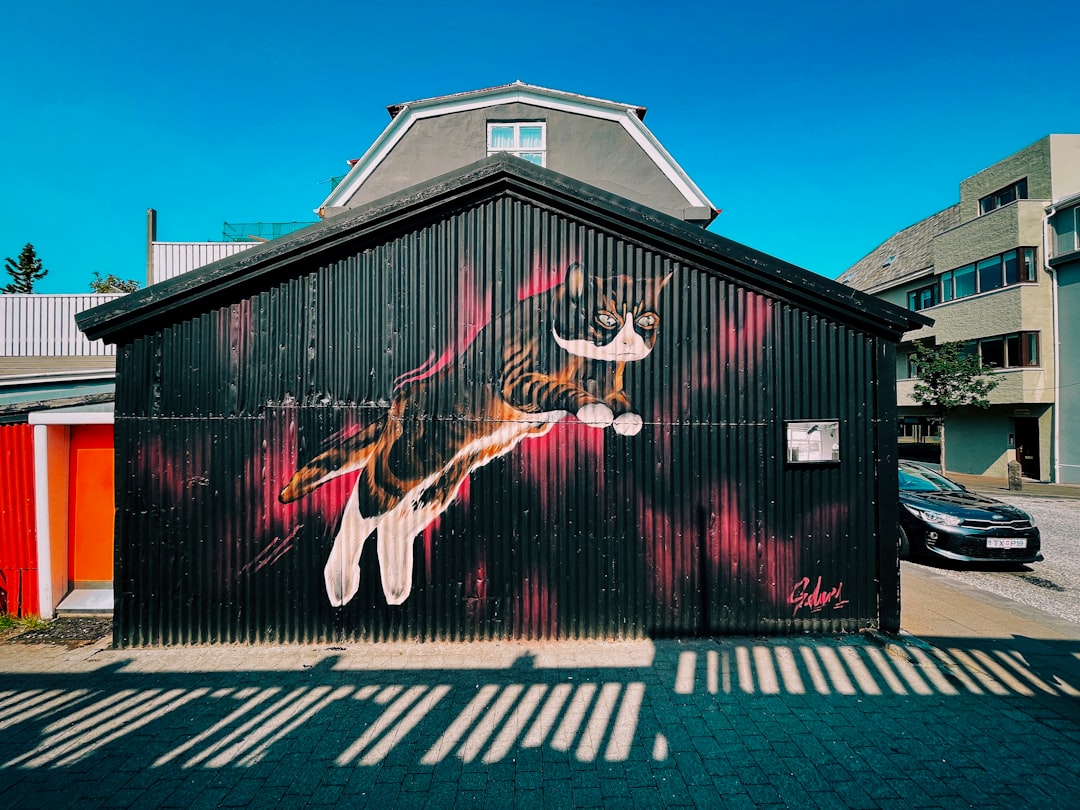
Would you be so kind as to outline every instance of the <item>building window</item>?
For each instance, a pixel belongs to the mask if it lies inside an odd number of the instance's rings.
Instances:
[[[797,464],[838,462],[840,458],[839,435],[839,421],[796,421],[786,422],[787,462]]]
[[[489,156],[501,152],[510,153],[541,166],[546,166],[546,124],[542,122],[512,122],[488,123],[487,152]]]
[[[1033,282],[1037,280],[1037,252],[1035,248],[1019,248],[943,273],[940,282],[940,301],[946,302],[1020,283]]]
[[[908,310],[919,311],[934,306],[938,303],[938,285],[933,284],[908,292]]]
[[[1054,226],[1055,238],[1054,255],[1059,256],[1080,249],[1080,205],[1071,209],[1057,213],[1054,218]]]
[[[914,379],[919,376],[918,357],[917,353],[912,352],[907,355],[907,379]]]
[[[928,442],[940,442],[939,423],[934,419],[927,417],[915,417],[907,416],[898,419],[898,439],[901,444],[912,444]]]
[[[1019,332],[1005,335],[985,338],[970,342],[970,352],[978,355],[983,365],[992,368],[1022,368],[1039,366],[1039,332]]]
[[[980,199],[980,214],[986,214],[996,209],[1020,199],[1028,199],[1028,193],[1027,178],[1023,178],[995,192]]]

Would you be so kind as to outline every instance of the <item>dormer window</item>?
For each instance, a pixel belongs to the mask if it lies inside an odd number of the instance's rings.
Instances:
[[[1009,204],[1019,199],[1028,199],[1028,189],[1027,178],[1023,178],[1005,187],[980,199],[980,214],[986,214],[1001,207]]]
[[[489,122],[487,132],[487,152],[488,156],[501,152],[510,153],[541,166],[546,166],[546,126],[544,122],[531,121],[529,122]]]

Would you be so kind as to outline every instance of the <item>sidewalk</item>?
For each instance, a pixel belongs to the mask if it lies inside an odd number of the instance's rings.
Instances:
[[[418,807],[443,808],[682,807],[1071,807],[1080,785],[1080,717],[1077,625],[1050,622],[905,562],[903,633],[897,640],[860,636],[597,642],[397,644],[285,647],[211,647],[113,651],[104,643],[74,648],[0,644],[0,807]]]
[[[1022,480],[1022,489],[1018,491],[1010,491],[1008,485],[1008,479],[1004,477],[968,475],[950,472],[944,474],[950,479],[968,488],[992,497],[999,497],[1004,494],[1045,497],[1066,498],[1080,499],[1080,485],[1072,484],[1054,484],[1037,482],[1026,479]]]

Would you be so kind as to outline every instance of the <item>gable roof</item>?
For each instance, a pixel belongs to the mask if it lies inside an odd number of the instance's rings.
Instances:
[[[417,219],[435,217],[502,196],[510,196],[551,209],[672,256],[682,262],[722,276],[741,285],[897,342],[904,332],[933,322],[923,315],[900,308],[670,216],[508,154],[499,154],[372,204],[352,210],[167,281],[147,287],[75,316],[78,324],[88,337],[118,343],[152,331],[161,322],[167,323],[218,306],[273,283],[294,264],[338,255],[347,247],[353,251],[357,240],[377,243],[412,226]]]
[[[392,121],[320,205],[318,211],[344,205],[356,192],[417,120],[480,108],[517,102],[617,122],[656,165],[664,175],[686,199],[690,207],[706,207],[713,212],[715,208],[702,191],[643,123],[646,108],[526,84],[519,81],[511,84],[408,102],[388,106]]]
[[[960,204],[956,204],[895,234],[849,268],[836,280],[865,292],[872,293],[933,272],[933,238],[960,224]]]
[[[640,120],[644,120],[648,108],[639,106],[532,85],[517,81],[513,83],[471,91],[467,91],[422,99],[398,104],[388,105],[387,110],[393,120],[405,108],[416,108],[423,105],[444,104],[455,103],[464,99],[475,99],[487,96],[498,97],[510,88],[525,89],[537,96],[546,96],[556,100],[606,107],[616,110],[627,109],[634,113]],[[494,103],[504,103],[502,100]]]

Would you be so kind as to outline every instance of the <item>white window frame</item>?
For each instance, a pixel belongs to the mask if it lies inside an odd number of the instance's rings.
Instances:
[[[1060,256],[1080,249],[1080,204],[1071,208],[1060,211],[1056,214],[1054,226],[1054,256]],[[1063,237],[1065,219],[1072,219],[1069,231],[1071,235],[1071,244],[1062,244],[1066,241]]]
[[[546,167],[547,159],[546,121],[533,121],[494,121],[487,124],[487,156],[504,152],[521,157],[523,153],[540,155],[540,165]],[[492,148],[492,134],[494,129],[513,127],[513,147],[504,149]],[[522,127],[540,127],[541,143],[540,148],[534,147],[522,148],[521,143],[521,131]]]

